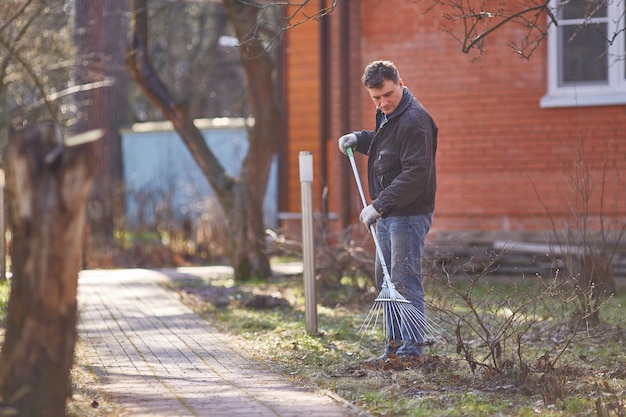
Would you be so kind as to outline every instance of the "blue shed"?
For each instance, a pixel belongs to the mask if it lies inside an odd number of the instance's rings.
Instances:
[[[122,151],[123,177],[125,185],[126,223],[130,228],[145,224],[153,224],[165,221],[174,222],[181,226],[183,222],[195,222],[210,210],[219,210],[214,194],[208,182],[170,122],[148,122],[135,124],[130,129],[122,131],[121,145]],[[194,122],[201,131],[207,144],[231,176],[238,176],[242,162],[248,149],[248,137],[247,126],[254,121],[238,118],[220,118],[216,119],[199,119]],[[266,227],[273,228],[277,226],[278,197],[277,180],[277,158],[275,158],[271,168],[263,210]],[[165,220],[163,212],[168,212]]]

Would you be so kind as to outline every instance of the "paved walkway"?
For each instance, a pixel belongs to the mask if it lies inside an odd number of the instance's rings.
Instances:
[[[286,378],[271,372],[262,364],[249,356],[228,338],[217,331],[180,302],[176,294],[157,285],[169,278],[165,275],[154,271],[138,269],[109,271],[93,270],[81,272],[79,280],[79,334],[85,346],[90,363],[104,389],[121,409],[121,416],[148,416],[152,417],[195,416],[263,417],[268,416],[350,417],[365,414],[330,394],[314,393],[295,385]]]

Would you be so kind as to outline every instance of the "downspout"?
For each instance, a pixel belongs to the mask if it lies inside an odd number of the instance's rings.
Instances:
[[[286,92],[288,83],[287,76],[286,43],[284,38],[279,44],[276,61],[277,75],[276,80],[281,114],[282,112],[278,149],[278,167],[277,172],[278,184],[278,198],[277,221],[278,227],[282,227],[280,217],[280,213],[287,211],[289,206],[288,191],[288,179],[290,175],[295,175],[288,171],[288,146],[287,142],[288,130],[288,121],[287,96]],[[281,16],[284,20],[284,7],[282,10],[283,16]]]
[[[342,135],[349,132],[351,127],[350,118],[350,69],[349,65],[350,61],[350,55],[349,36],[350,30],[349,7],[350,2],[342,0],[339,4],[339,17],[340,21],[339,28],[339,99],[340,135]],[[346,161],[341,160],[340,169],[340,187],[341,191],[340,218],[340,223],[343,230],[347,229],[351,222],[351,208],[349,167]]]
[[[321,203],[321,210],[324,221],[328,218],[328,200],[327,196],[328,176],[328,141],[330,137],[330,112],[331,108],[330,97],[330,79],[329,72],[330,56],[329,15],[321,17],[319,35],[320,55],[319,59],[320,87],[320,126],[319,130],[320,172],[321,188],[323,192]],[[320,10],[326,9],[327,0],[320,0]]]

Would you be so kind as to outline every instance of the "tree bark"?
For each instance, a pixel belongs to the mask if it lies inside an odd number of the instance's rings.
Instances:
[[[176,102],[154,69],[147,51],[148,31],[147,0],[131,1],[132,27],[131,45],[127,53],[127,64],[133,77],[145,93],[172,123],[213,189],[226,217],[230,239],[229,258],[234,270],[234,279],[241,282],[252,277],[265,278],[272,275],[264,241],[263,205],[272,159],[277,150],[279,119],[276,91],[273,87],[273,64],[259,39],[246,39],[246,45],[240,51],[248,80],[248,94],[255,123],[250,131],[248,152],[243,162],[240,178],[231,178],[207,145],[201,133],[196,127],[184,104]],[[241,40],[257,24],[256,15],[258,11],[256,7],[237,2],[225,2],[228,17]]]
[[[88,217],[91,235],[99,241],[110,244],[114,241],[115,224],[123,214],[122,171],[122,162],[120,129],[129,123],[128,84],[130,80],[124,68],[124,50],[127,45],[128,15],[128,0],[112,0],[108,1],[78,0],[75,3],[75,23],[76,29],[74,38],[77,58],[76,77],[79,83],[87,83],[104,80],[109,80],[112,84],[104,88],[91,89],[78,94],[79,114],[75,128],[78,132],[96,129],[105,129],[105,137],[96,144],[100,148],[97,153],[100,172],[95,178],[89,206]]]
[[[78,272],[80,267],[86,203],[95,172],[95,159],[94,144],[66,147],[60,130],[53,122],[42,122],[12,134],[4,155],[7,183],[7,196],[10,226],[13,233],[11,258],[13,275],[6,322],[6,333],[0,356],[0,393],[5,407],[14,407],[20,416],[64,416],[67,399],[71,396],[70,372],[76,338]]]
[[[240,44],[239,50],[246,76],[249,103],[255,122],[249,133],[250,146],[242,167],[241,178],[244,185],[242,204],[247,209],[244,218],[240,219],[245,228],[236,240],[231,241],[232,250],[241,248],[239,239],[244,238],[248,244],[244,248],[249,251],[252,263],[268,277],[271,273],[264,240],[265,230],[263,222],[263,201],[265,196],[272,160],[278,149],[281,121],[281,114],[278,97],[278,91],[275,80],[275,66],[269,51],[260,38],[256,37],[254,28],[259,24],[258,19],[259,8],[255,5],[237,0],[225,0],[224,5],[228,19],[234,29]]]

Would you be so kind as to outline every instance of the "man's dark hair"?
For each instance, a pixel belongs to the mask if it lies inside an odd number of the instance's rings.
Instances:
[[[378,60],[372,62],[366,66],[364,73],[361,80],[363,84],[366,88],[380,88],[384,84],[385,80],[390,80],[397,84],[398,84],[400,78],[399,73],[392,61]]]

